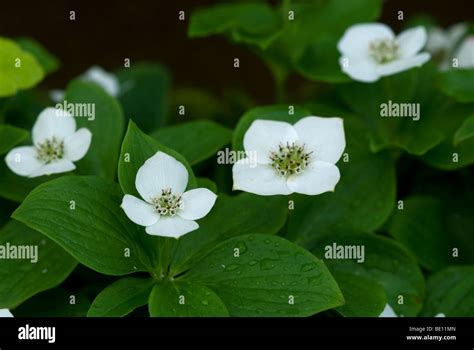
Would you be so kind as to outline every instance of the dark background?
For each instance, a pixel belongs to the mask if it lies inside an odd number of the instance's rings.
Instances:
[[[146,60],[160,62],[172,72],[174,86],[192,86],[207,90],[216,95],[229,88],[241,88],[260,103],[273,102],[274,93],[273,80],[268,70],[259,59],[243,46],[232,45],[223,38],[187,39],[186,35],[189,17],[194,8],[220,2],[215,0],[154,0],[86,1],[56,0],[30,1],[0,0],[0,36],[12,37],[23,36],[34,37],[61,60],[61,68],[46,79],[43,85],[49,88],[63,88],[70,79],[80,74],[93,65],[100,65],[110,71],[122,67],[125,56],[133,62]],[[474,0],[386,0],[381,21],[390,24],[397,32],[402,24],[397,18],[398,11],[403,10],[406,19],[421,13],[432,15],[441,24],[445,26],[461,21],[472,20],[474,16]],[[233,57],[240,57],[240,70],[232,69]],[[186,21],[178,21],[178,13],[181,9],[186,12]],[[70,21],[68,13],[73,9],[76,13],[76,21]],[[298,84],[298,78],[292,77],[290,88]]]

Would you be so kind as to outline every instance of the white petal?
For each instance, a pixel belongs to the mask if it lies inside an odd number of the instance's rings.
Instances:
[[[313,152],[310,157],[316,161],[322,161],[335,164],[341,156],[345,148],[345,137],[343,124],[343,120],[337,117],[331,118],[326,118],[312,116],[301,119],[294,126],[301,143],[305,145],[305,150]]]
[[[383,311],[379,316],[380,317],[397,317],[397,316],[393,310],[388,303]]]
[[[47,139],[51,139],[53,136],[61,140],[73,134],[76,128],[76,123],[73,117],[70,116],[67,112],[54,108],[47,108],[41,112],[36,121],[33,127],[32,132],[33,143],[36,145],[43,142]]]
[[[293,175],[288,178],[287,184],[290,189],[294,192],[309,195],[317,195],[329,191],[333,191],[340,178],[339,169],[335,165],[325,162],[317,161],[309,164],[307,168],[299,175]]]
[[[195,221],[189,220],[184,219],[178,216],[168,217],[164,217],[162,216],[155,224],[146,228],[146,232],[151,235],[178,238],[186,234],[199,228],[199,225]]]
[[[12,313],[7,309],[0,309],[0,318],[10,317],[14,317]]]
[[[145,201],[150,202],[155,198],[161,195],[162,190],[167,188],[171,189],[173,193],[183,193],[186,188],[188,181],[188,173],[184,165],[172,157],[162,152],[157,152],[154,156],[145,161],[145,162],[138,170],[135,183],[137,190]]]
[[[204,188],[198,188],[185,192],[182,196],[183,203],[183,207],[178,213],[178,215],[183,218],[189,220],[197,220],[207,215],[210,211],[214,205],[217,197],[213,192],[208,189]]]
[[[65,138],[64,142],[64,146],[65,158],[66,158],[72,161],[77,161],[85,156],[89,148],[91,143],[92,133],[86,128],[81,128],[73,134]]]
[[[427,34],[425,28],[421,26],[417,27],[406,30],[399,34],[396,40],[399,46],[399,53],[401,56],[401,58],[405,58],[410,57],[416,54],[426,45],[427,39]]]
[[[365,24],[357,24],[348,28],[338,43],[338,48],[341,54],[345,56],[357,58],[367,58],[370,42],[375,40],[392,39],[394,38],[394,34],[390,27],[384,24],[378,23],[369,23]]]
[[[114,97],[118,96],[120,87],[117,77],[113,74],[106,71],[100,67],[97,66],[93,66],[83,74],[82,78],[83,80],[92,82],[100,86],[110,95]]]
[[[366,82],[374,82],[378,80],[380,76],[377,72],[377,66],[371,58],[358,58],[340,57],[340,64],[342,71],[349,75],[353,79],[357,81]]]
[[[385,76],[392,75],[415,67],[419,67],[428,61],[431,57],[429,53],[424,52],[414,56],[408,58],[397,60],[390,63],[385,64],[377,66],[377,71],[380,75]]]
[[[62,173],[68,172],[73,170],[76,168],[74,164],[70,160],[64,159],[60,159],[60,160],[47,164],[44,165],[29,175],[29,177],[37,177],[45,175],[49,175],[53,174]]]
[[[292,143],[298,140],[297,134],[292,125],[288,123],[280,121],[264,120],[255,120],[251,125],[245,134],[244,139],[244,147],[246,152],[254,152],[253,158],[256,158],[257,163],[262,164],[266,164],[270,163],[270,152],[277,150],[280,144]]]
[[[446,317],[444,313],[439,313],[434,317],[442,317],[440,318]]]
[[[288,187],[286,183],[286,179],[278,174],[270,165],[259,164],[257,165],[250,165],[243,159],[233,165],[233,190],[240,190],[264,196],[269,195],[287,195],[293,192]]]
[[[154,209],[152,205],[146,202],[131,195],[126,194],[123,198],[121,206],[124,211],[130,220],[139,225],[144,226],[150,226],[156,223],[160,217],[160,216]]]
[[[7,155],[5,159],[7,166],[16,174],[22,176],[29,176],[43,166],[43,163],[36,158],[37,154],[36,148],[32,146],[24,146],[12,149]]]
[[[474,66],[474,36],[469,36],[471,37],[466,38],[461,45],[455,56],[458,60],[458,64],[460,68],[473,68]]]
[[[468,30],[469,28],[467,24],[465,23],[459,23],[452,25],[448,30],[448,35],[450,42],[450,47],[451,47],[455,46],[457,42],[461,39]]]

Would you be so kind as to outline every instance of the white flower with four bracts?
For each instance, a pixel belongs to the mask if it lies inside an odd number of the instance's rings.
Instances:
[[[437,61],[442,69],[446,69],[450,67],[451,63],[450,59],[452,58],[455,49],[468,29],[467,23],[458,23],[446,29],[434,26],[429,28],[427,41],[426,50],[432,54],[433,59]]]
[[[76,122],[74,118],[66,112],[58,110],[54,108],[46,108],[39,115],[32,129],[32,136],[33,146],[23,146],[12,149],[6,156],[6,162],[9,168],[16,174],[21,176],[34,177],[72,171],[76,168],[74,163],[84,157],[90,147],[92,135],[90,131],[86,128],[82,128],[76,131]]]
[[[239,160],[233,167],[233,173],[234,189],[261,195],[287,195],[295,192],[310,195],[316,195],[329,191],[333,191],[340,178],[339,169],[335,164],[341,156],[345,147],[345,138],[342,118],[326,118],[310,116],[300,120],[294,125],[281,121],[259,120],[254,121],[244,136],[244,147],[247,154],[253,154],[252,159],[256,159],[256,164],[252,164],[250,157]]]
[[[13,317],[14,317],[12,313],[7,309],[0,309],[0,318]]]
[[[352,78],[355,80],[365,82],[374,82],[384,76],[392,75],[412,68],[421,66],[430,59],[430,54],[426,52],[420,52],[426,44],[427,38],[426,30],[422,27],[411,28],[395,36],[390,27],[380,23],[369,23],[365,24],[357,24],[348,28],[338,44],[338,49],[342,56],[340,60],[341,69]]]
[[[142,199],[126,194],[123,199],[121,206],[130,220],[139,225],[146,227],[146,232],[151,235],[178,238],[200,227],[195,220],[201,219],[209,213],[215,202],[217,197],[213,192],[205,188],[199,188],[185,191],[188,183],[188,173],[184,165],[172,157],[162,152],[157,152],[154,156],[148,159],[139,169],[136,176],[135,186]]]
[[[454,58],[457,58],[458,62],[458,68],[470,69],[474,67],[474,34],[466,38],[462,43],[456,53]]]

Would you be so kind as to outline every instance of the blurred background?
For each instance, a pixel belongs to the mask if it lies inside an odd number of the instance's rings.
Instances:
[[[218,98],[224,93],[234,89],[244,91],[257,104],[274,103],[274,84],[272,76],[262,61],[247,48],[229,43],[225,38],[216,36],[202,39],[188,39],[186,34],[191,12],[198,7],[220,2],[216,0],[164,0],[150,1],[140,0],[96,1],[92,2],[63,0],[35,1],[3,1],[0,6],[0,35],[8,37],[29,36],[37,40],[61,60],[61,68],[41,83],[48,88],[63,88],[68,81],[82,73],[93,65],[99,65],[110,71],[123,67],[124,58],[130,58],[131,62],[146,61],[160,62],[171,71],[174,87],[196,87],[207,91]],[[405,24],[397,19],[398,11],[402,10],[406,19],[422,13],[432,16],[443,26],[474,19],[474,0],[431,1],[423,0],[386,0],[381,21],[389,24],[397,31]],[[289,89],[303,89],[304,80],[293,75],[289,82]],[[186,12],[186,21],[178,21],[178,13],[181,9]],[[240,70],[232,67],[234,57],[240,58]],[[76,21],[69,21],[69,13],[73,10],[76,14]]]

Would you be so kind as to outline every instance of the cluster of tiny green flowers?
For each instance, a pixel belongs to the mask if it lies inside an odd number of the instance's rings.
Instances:
[[[57,138],[53,137],[52,139],[49,139],[42,143],[37,145],[37,158],[41,161],[46,164],[56,161],[63,158],[64,152],[64,142],[57,139]]]
[[[399,45],[397,44],[395,40],[391,39],[385,39],[381,40],[376,40],[371,42],[369,46],[369,53],[371,57],[375,59],[375,61],[381,64],[388,63],[394,61],[398,56]]]
[[[285,176],[289,176],[295,174],[299,174],[303,172],[310,162],[310,154],[313,152],[305,152],[304,145],[300,146],[295,143],[290,144],[288,142],[286,145],[280,144],[278,151],[274,152],[271,152],[270,158],[272,162],[271,165],[280,175]]]
[[[184,203],[182,199],[182,196],[177,194],[173,194],[170,189],[163,189],[161,195],[162,196],[153,199],[152,202],[155,211],[161,215],[166,216],[175,216],[180,208],[181,210]]]

